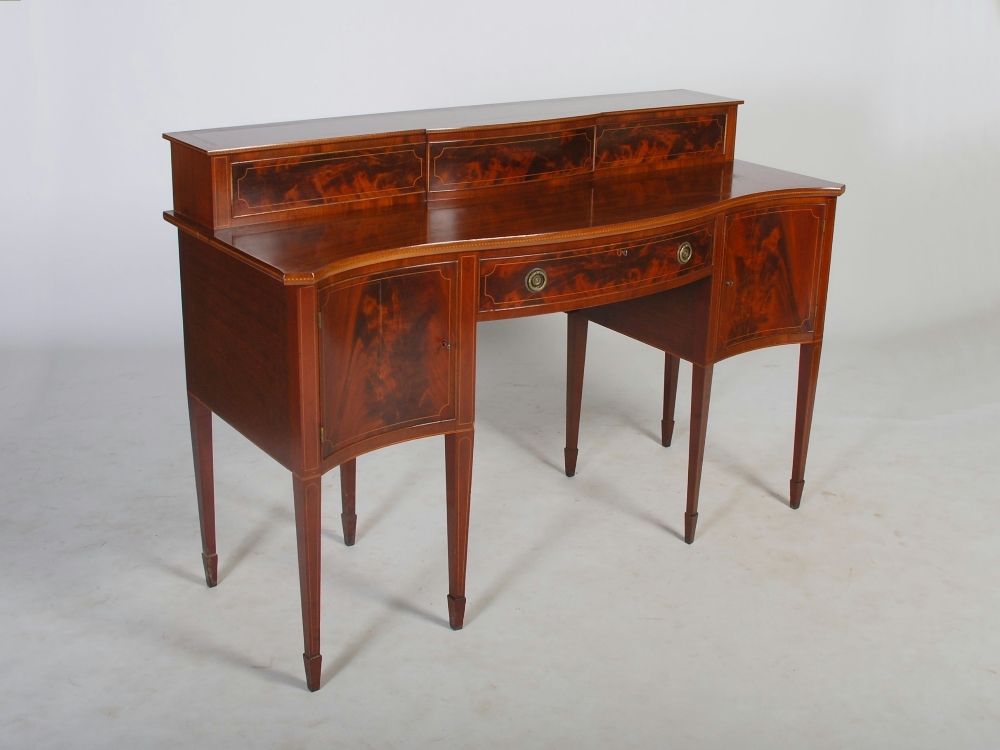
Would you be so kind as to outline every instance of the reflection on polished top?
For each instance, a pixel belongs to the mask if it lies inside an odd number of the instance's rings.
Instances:
[[[600,114],[609,115],[639,110],[743,104],[740,100],[685,90],[666,90],[660,91],[578,97],[385,113],[167,133],[165,138],[209,154],[219,154],[289,145],[405,133],[440,132],[462,129],[500,126],[517,123],[569,119]]]
[[[349,266],[360,265],[378,252],[403,250],[401,257],[457,250],[472,245],[482,248],[515,244],[536,244],[579,236],[595,236],[636,228],[649,228],[714,212],[724,203],[738,203],[742,198],[757,200],[769,193],[792,196],[798,191],[843,193],[843,185],[737,160],[730,162],[633,175],[598,178],[587,184],[572,186],[539,184],[505,189],[502,202],[494,190],[487,195],[453,201],[386,206],[312,218],[215,230],[211,237],[277,277],[296,276],[295,281],[319,280]]]

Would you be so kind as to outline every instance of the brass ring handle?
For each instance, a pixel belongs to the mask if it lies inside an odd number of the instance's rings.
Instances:
[[[691,260],[693,253],[693,249],[690,242],[683,242],[679,247],[677,253],[677,258],[680,264],[685,264]]]
[[[547,276],[544,270],[540,268],[534,268],[525,276],[525,285],[529,292],[537,293],[543,290],[547,283]]]

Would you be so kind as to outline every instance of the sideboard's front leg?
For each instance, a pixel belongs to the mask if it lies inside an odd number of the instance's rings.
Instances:
[[[685,541],[689,544],[693,544],[698,515],[698,503],[707,428],[713,369],[711,364],[704,367],[694,364],[692,370],[692,393],[687,500],[687,509],[685,515]]]
[[[351,459],[342,463],[339,470],[340,476],[342,503],[342,525],[345,544],[350,547],[355,543],[357,519],[355,506],[356,496],[356,459]]]
[[[801,344],[800,354],[794,448],[792,474],[790,484],[790,508],[795,509],[799,508],[804,484],[804,475],[818,376],[821,348],[821,343]]]
[[[578,455],[578,445],[588,328],[588,319],[577,313],[570,312],[568,316],[566,415],[566,446],[564,450],[565,472],[568,477],[574,476],[576,470]]]
[[[212,412],[200,401],[189,393],[188,398],[197,499],[203,550],[202,555],[206,582],[209,587],[217,586],[218,557],[216,546],[213,451],[212,438]]]
[[[679,370],[679,358],[669,353],[665,353],[664,384],[663,417],[661,424],[661,442],[664,447],[670,447],[675,421],[674,417]]]
[[[445,435],[448,555],[449,569],[449,592],[448,599],[450,627],[459,631],[463,626],[466,602],[465,593],[473,451],[474,431],[470,430]]]
[[[321,534],[321,476],[305,479],[293,474],[294,506],[297,538],[304,644],[304,661],[307,684],[310,691],[319,690],[322,659],[320,652]]]

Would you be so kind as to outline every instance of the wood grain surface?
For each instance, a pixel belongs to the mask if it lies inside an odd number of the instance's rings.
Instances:
[[[365,278],[327,290],[321,297],[322,397],[324,435],[323,454],[328,455],[344,445],[395,428],[450,419],[455,417],[455,377],[454,354],[456,271],[455,264],[439,264],[433,267],[372,279]]]

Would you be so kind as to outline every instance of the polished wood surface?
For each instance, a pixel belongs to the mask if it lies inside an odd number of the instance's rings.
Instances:
[[[584,371],[588,330],[588,318],[574,312],[568,314],[566,412],[566,446],[564,450],[565,472],[569,478],[575,475],[577,466],[579,429],[581,414]]]
[[[188,394],[206,582],[217,582],[211,419],[215,413],[291,471],[299,561],[306,684],[313,691],[321,685],[320,612],[321,477],[339,466],[344,543],[356,542],[356,457],[396,442],[430,436],[444,436],[450,626],[458,630],[464,623],[475,422],[476,334],[478,321],[568,311],[566,474],[576,473],[588,321],[594,321],[665,351],[662,443],[672,440],[680,358],[694,367],[685,540],[694,541],[714,362],[758,346],[802,344],[792,479],[793,508],[801,496],[823,327],[835,204],[844,186],[734,160],[737,101],[682,90],[343,118],[170,134],[175,206],[164,217],[178,228]]]
[[[661,422],[661,444],[665,447],[671,446],[675,422],[676,399],[679,370],[680,358],[667,352],[665,356],[664,380],[663,415]]]
[[[815,313],[816,286],[815,281],[825,209],[823,204],[799,206],[783,206],[742,212],[726,217],[726,257],[720,269],[724,282],[719,312],[719,331],[717,346],[720,350],[746,340],[770,334],[811,332]]]
[[[702,469],[707,431],[708,417],[713,371],[714,366],[710,364],[705,366],[694,364],[692,368],[692,391],[690,421],[689,452],[689,466],[687,492],[687,504],[685,513],[684,536],[685,542],[690,544],[694,541],[697,521]]]
[[[732,160],[738,102],[684,91],[661,92],[460,108],[170,134],[175,184],[183,195],[174,207],[183,215],[212,228],[265,223],[372,207],[469,196],[490,188],[542,182],[559,185],[590,180],[596,170],[618,174]]]
[[[340,465],[340,476],[342,499],[342,527],[345,545],[350,546],[355,545],[357,524],[356,505],[356,459],[351,459]]]
[[[216,544],[213,449],[212,440],[212,412],[196,398],[189,395],[188,400],[194,463],[194,470],[199,517],[203,551],[203,564],[207,585],[211,588],[218,584],[218,558]]]
[[[209,154],[217,154],[279,146],[308,144],[348,138],[370,137],[374,134],[483,128],[514,124],[559,120],[610,113],[668,109],[673,110],[707,106],[736,106],[743,101],[685,90],[666,90],[662,91],[616,94],[397,112],[169,133],[164,138]]]
[[[322,452],[324,457],[348,444],[398,427],[455,419],[456,385],[455,350],[452,343],[456,330],[456,270],[454,262],[417,268],[376,278],[368,277],[329,287],[320,294],[323,424]]]
[[[367,148],[343,149],[336,152],[232,163],[231,168],[233,203],[233,216],[239,217],[362,199],[419,193],[424,191],[423,142],[415,144],[389,145],[378,148],[366,143]]]
[[[594,238],[668,226],[687,221],[714,218],[722,210],[753,204],[771,196],[784,200],[798,195],[840,195],[843,186],[737,160],[731,163],[702,166],[681,170],[626,176],[621,179],[595,178],[591,185],[566,188],[543,185],[493,188],[461,202],[441,204],[431,203],[373,208],[306,220],[212,230],[172,211],[165,214],[166,219],[286,284],[314,283],[346,271],[396,259],[407,260],[463,250],[503,249]]]
[[[647,236],[634,234],[598,244],[588,241],[581,247],[579,242],[546,246],[545,252],[485,259],[481,264],[481,290],[480,313],[529,307],[598,299],[617,293],[657,286],[672,279],[710,266],[713,241],[713,222],[679,232],[657,233]],[[528,285],[528,275],[542,271],[545,287],[535,290]]]

